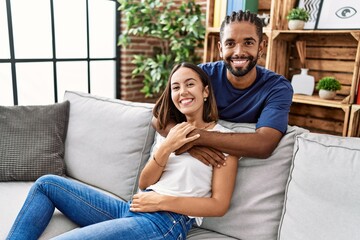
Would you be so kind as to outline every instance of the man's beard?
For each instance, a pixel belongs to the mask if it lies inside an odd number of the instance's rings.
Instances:
[[[256,66],[257,62],[257,58],[252,57],[254,56],[249,56],[245,58],[249,61],[249,62],[247,66],[243,68],[232,68],[230,61],[232,60],[231,57],[224,59],[224,63],[226,67],[231,73],[237,77],[240,77],[245,75],[249,72]],[[244,59],[243,57],[242,59]]]

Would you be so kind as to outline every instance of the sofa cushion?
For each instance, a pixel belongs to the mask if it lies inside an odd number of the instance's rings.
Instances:
[[[279,229],[279,239],[303,240],[336,239],[357,239],[360,235],[360,139],[356,138],[333,136],[322,134],[308,133],[297,136],[291,171],[286,192],[284,210]]]
[[[64,175],[65,171],[64,158],[64,147],[68,123],[69,113],[69,102],[65,102],[48,105],[26,106],[0,106],[0,181],[32,181],[45,174],[51,174]]]
[[[149,156],[154,137],[155,132],[151,125],[152,113],[153,104],[132,102],[95,96],[84,93],[67,91],[64,98],[70,102],[70,113],[68,131],[66,142],[65,162],[67,167],[66,171],[67,175],[86,183],[111,192],[125,200],[129,200],[133,194],[137,191],[137,183],[138,176]]]
[[[239,162],[236,184],[229,211],[222,217],[205,218],[201,227],[240,239],[257,240],[267,240],[276,239],[280,219],[283,205],[285,188],[290,168],[295,137],[306,130],[301,128],[289,126],[286,133],[273,153],[268,159],[260,159],[245,157],[241,158]],[[218,122],[228,128],[236,132],[255,132],[255,124],[230,123],[223,121]]]
[[[229,236],[224,235],[216,232],[200,228],[196,227],[193,227],[188,233],[187,237],[185,238],[188,240],[227,240],[236,239],[238,238],[233,238]]]

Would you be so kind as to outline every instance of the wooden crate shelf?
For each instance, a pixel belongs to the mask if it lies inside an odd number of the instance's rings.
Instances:
[[[300,126],[309,130],[312,132],[329,134],[343,136],[347,136],[347,131],[349,124],[349,117],[351,105],[347,104],[336,104],[330,107],[329,105],[323,106],[316,104],[303,104],[300,102],[293,102],[290,110],[289,121],[289,125],[293,125]]]
[[[343,31],[311,31],[304,30],[298,31],[274,30],[272,33],[270,43],[270,58],[268,68],[285,76],[290,80],[294,74],[299,74],[301,66],[298,54],[295,45],[296,41],[306,41],[306,67],[309,68],[309,74],[315,77],[316,82],[321,78],[325,76],[334,76],[342,83],[342,89],[337,93],[344,98],[347,104],[354,103],[356,91],[356,84],[359,78],[360,46],[359,42],[360,38],[360,31]],[[317,94],[316,89],[314,94]]]
[[[351,106],[351,110],[349,123],[348,136],[351,137],[360,137],[360,105],[354,104]]]

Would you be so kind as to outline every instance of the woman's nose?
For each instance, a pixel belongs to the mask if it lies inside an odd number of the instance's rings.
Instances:
[[[180,91],[181,96],[183,96],[187,94],[188,94],[188,92],[186,88],[181,88]]]

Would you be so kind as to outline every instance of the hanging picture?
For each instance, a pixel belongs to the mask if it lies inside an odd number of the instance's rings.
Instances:
[[[309,12],[310,16],[309,21],[305,23],[304,28],[305,29],[315,29],[317,24],[317,22],[320,12],[320,7],[322,0],[300,0],[298,3],[298,8],[303,8]]]
[[[321,9],[317,25],[315,28],[320,29],[360,29],[360,0],[344,0],[340,1],[336,0],[323,0],[321,5]]]

